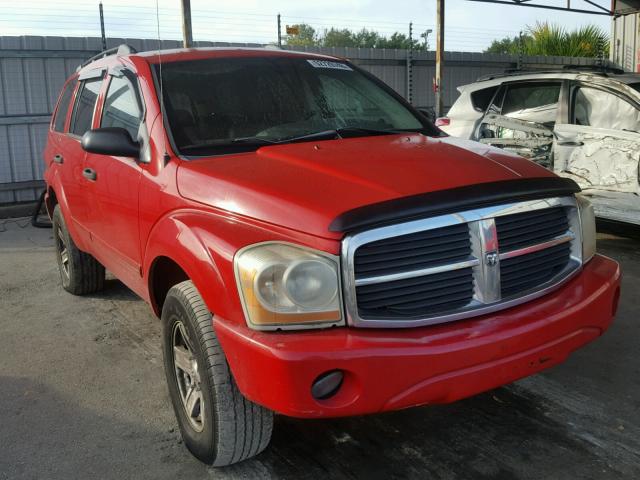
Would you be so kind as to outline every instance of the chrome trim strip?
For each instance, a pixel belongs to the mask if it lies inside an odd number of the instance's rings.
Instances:
[[[500,266],[498,252],[498,240],[495,218],[491,218],[469,223],[469,227],[472,240],[472,252],[479,260],[479,264],[474,270],[474,299],[483,304],[492,303],[500,300]],[[495,262],[492,265],[490,258]]]
[[[570,232],[569,233],[562,235],[556,237],[551,240],[519,249],[499,254],[500,260],[507,259],[536,252],[559,245],[565,243],[569,242],[575,239],[575,235]]]
[[[466,268],[473,267],[480,264],[480,261],[476,258],[465,261],[433,267],[387,275],[366,277],[355,280],[355,287],[361,286],[389,282],[406,279],[436,274]]]
[[[406,328],[423,326],[448,322],[494,312],[521,304],[543,296],[567,282],[581,271],[582,261],[582,244],[579,215],[575,196],[566,196],[512,203],[482,208],[387,226],[373,229],[345,237],[342,242],[341,261],[344,306],[348,324],[352,326],[370,328]],[[473,300],[467,305],[449,314],[417,318],[361,318],[358,313],[356,287],[365,284],[370,279],[361,279],[356,283],[353,262],[355,251],[362,245],[379,240],[452,225],[462,223],[469,224],[472,247],[472,255],[477,263],[473,266],[475,287]],[[499,267],[497,274],[485,271],[487,261],[486,254],[497,251],[490,248],[492,231],[495,227],[495,217],[549,208],[566,207],[569,226],[567,233],[551,241],[561,240],[571,243],[570,259],[566,268],[552,279],[530,291],[521,293],[518,297],[504,300],[500,298]],[[514,256],[510,251],[500,256],[498,247],[498,267],[500,259]],[[451,270],[452,264],[436,268],[442,271]],[[529,250],[521,254],[533,252]]]

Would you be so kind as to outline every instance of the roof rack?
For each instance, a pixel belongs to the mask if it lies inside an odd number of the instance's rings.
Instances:
[[[503,77],[525,75],[551,73],[580,73],[587,72],[604,76],[625,74],[624,70],[614,66],[598,65],[563,65],[556,68],[532,69],[508,69],[501,73],[492,73],[480,77],[475,81],[485,81]]]
[[[112,55],[126,55],[130,54],[137,53],[137,50],[133,47],[127,44],[120,44],[122,45],[105,50],[94,56],[88,59],[77,67],[76,71],[78,71],[85,66],[96,60]]]

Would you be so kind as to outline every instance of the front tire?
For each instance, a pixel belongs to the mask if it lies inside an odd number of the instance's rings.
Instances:
[[[273,413],[243,397],[236,385],[213,327],[211,314],[191,281],[185,281],[171,288],[168,293],[162,309],[164,366],[173,408],[186,446],[200,461],[217,466],[230,465],[257,455],[268,446],[273,428]]]
[[[105,277],[105,268],[91,255],[78,249],[68,231],[60,206],[56,205],[53,212],[52,219],[53,232],[55,244],[56,257],[63,287],[66,291],[75,295],[83,295],[97,292],[103,288]]]

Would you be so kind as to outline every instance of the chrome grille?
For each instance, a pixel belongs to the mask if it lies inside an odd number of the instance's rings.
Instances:
[[[347,237],[343,244],[343,274],[347,316],[352,325],[370,327],[406,327],[440,323],[481,314],[518,304],[544,294],[571,276],[581,265],[580,224],[575,200],[572,196],[494,206],[374,229]]]
[[[359,248],[355,253],[354,261],[356,278],[374,275],[386,275],[404,271],[409,267],[413,269],[422,269],[444,264],[454,263],[468,259],[471,253],[470,233],[467,226],[462,224],[425,231],[385,239],[369,243]]]

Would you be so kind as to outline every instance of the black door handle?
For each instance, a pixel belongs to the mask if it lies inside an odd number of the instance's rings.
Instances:
[[[60,154],[55,154],[53,158],[53,162],[60,164],[62,164],[64,161],[63,156]]]
[[[580,141],[565,141],[563,142],[558,142],[558,145],[561,146],[568,146],[577,147],[584,146],[584,142]]]
[[[83,169],[83,176],[87,179],[91,181],[95,181],[97,179],[97,175],[96,171],[90,168],[87,168]]]

